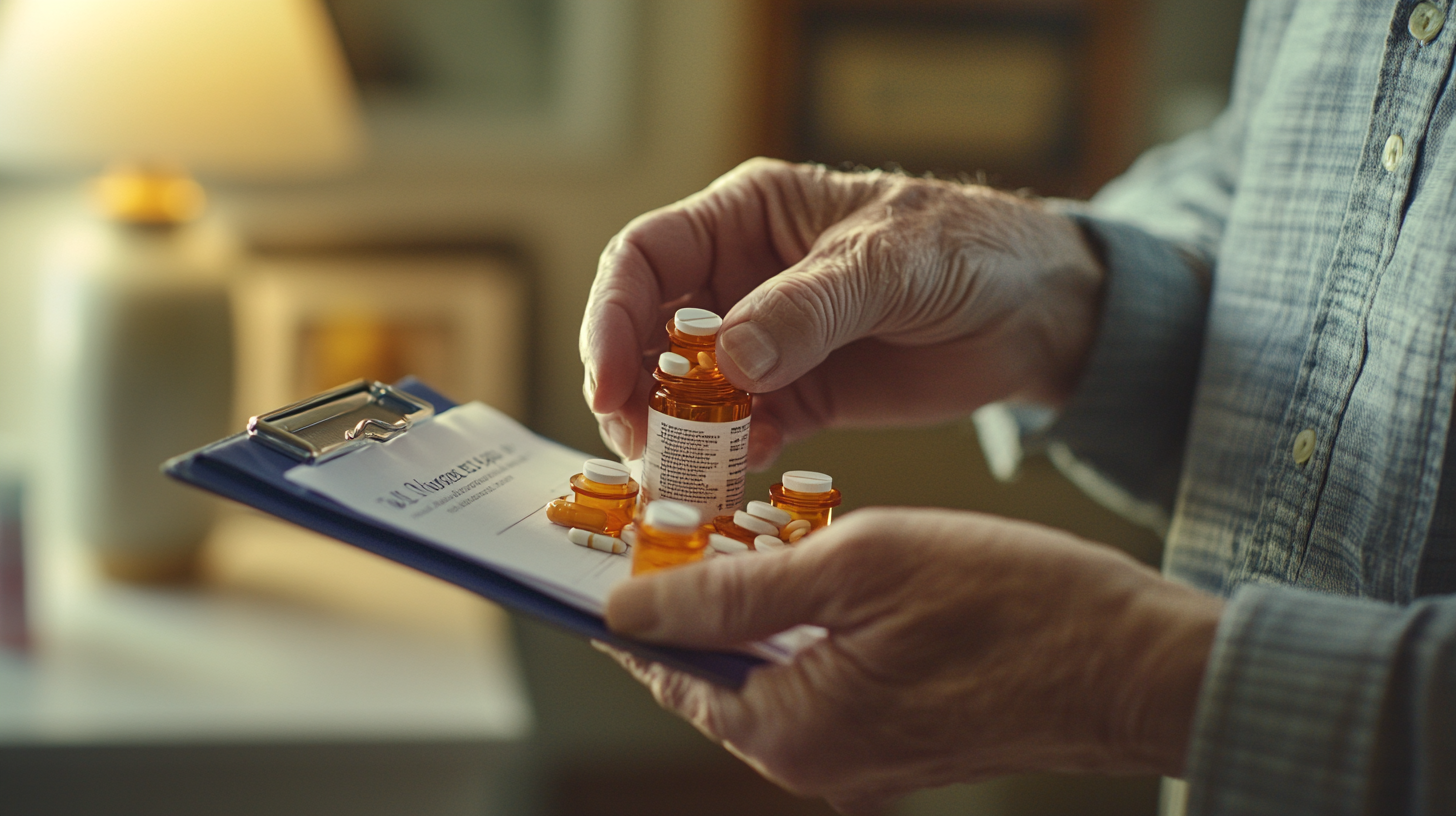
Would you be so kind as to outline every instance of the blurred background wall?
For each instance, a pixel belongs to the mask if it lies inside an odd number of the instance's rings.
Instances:
[[[239,278],[253,294],[240,328],[236,417],[242,418],[338,378],[436,371],[463,399],[490,395],[541,433],[594,455],[606,453],[580,395],[577,329],[598,254],[611,235],[637,214],[690,194],[752,155],[935,171],[1061,195],[1087,195],[1145,147],[1206,124],[1223,105],[1242,8],[1239,0],[923,0],[911,3],[868,0],[331,0],[330,7],[362,99],[369,151],[354,171],[325,181],[209,183],[215,209],[235,225],[251,255]],[[518,619],[513,629],[536,715],[535,734],[509,754],[506,813],[827,812],[820,806],[775,796],[726,755],[668,716],[587,645]],[[968,422],[927,429],[826,434],[790,448],[772,472],[753,477],[749,493],[761,494],[780,470],[799,467],[830,472],[847,505],[898,504],[970,508],[1041,520],[1120,547],[1153,564],[1160,555],[1156,536],[1113,517],[1071,489],[1044,461],[1032,461],[1014,485],[991,480]],[[39,249],[54,212],[72,205],[80,175],[42,178],[12,172],[0,178],[0,376],[24,411],[38,410]],[[1151,813],[1155,781],[1031,778],[926,792],[901,803],[900,813]],[[353,281],[412,279],[443,305],[468,288],[484,312],[424,306],[392,317],[378,300],[309,322],[288,293],[327,290],[340,276]],[[0,422],[0,457],[23,470],[46,450],[21,422]],[[481,339],[460,327],[489,312],[491,297],[510,297],[512,335]],[[285,329],[297,335],[281,348],[262,338]],[[400,354],[348,356],[360,349],[401,348]],[[492,367],[494,381],[473,380],[472,368]]]

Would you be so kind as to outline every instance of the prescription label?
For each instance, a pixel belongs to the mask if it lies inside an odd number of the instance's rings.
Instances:
[[[648,500],[669,499],[697,506],[707,518],[740,509],[744,503],[750,418],[725,422],[703,422],[678,419],[649,408],[648,428],[643,465],[643,491]]]

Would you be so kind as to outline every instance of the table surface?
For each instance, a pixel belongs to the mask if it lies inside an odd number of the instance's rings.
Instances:
[[[47,537],[44,548],[31,547],[36,644],[29,654],[0,653],[0,745],[319,741],[513,741],[530,733],[532,713],[502,610],[468,592],[354,548],[251,511],[228,508],[203,548],[203,578],[193,586],[161,588],[124,585],[99,578],[81,548]]]

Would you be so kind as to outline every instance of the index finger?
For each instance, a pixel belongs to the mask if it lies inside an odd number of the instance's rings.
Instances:
[[[835,174],[822,168],[758,159],[741,164],[703,191],[681,201],[638,217],[610,241],[601,257],[581,329],[580,352],[586,371],[588,405],[600,416],[620,411],[632,398],[643,372],[643,357],[661,343],[665,311],[671,306],[696,305],[722,314],[762,282],[803,259],[819,234],[854,206],[854,192],[869,180]]]

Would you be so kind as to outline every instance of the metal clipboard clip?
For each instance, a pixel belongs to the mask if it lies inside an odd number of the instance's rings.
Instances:
[[[387,441],[408,431],[412,424],[435,415],[433,404],[381,382],[360,379],[283,408],[250,418],[247,428],[250,437],[301,462],[317,464],[350,452],[372,440]]]

